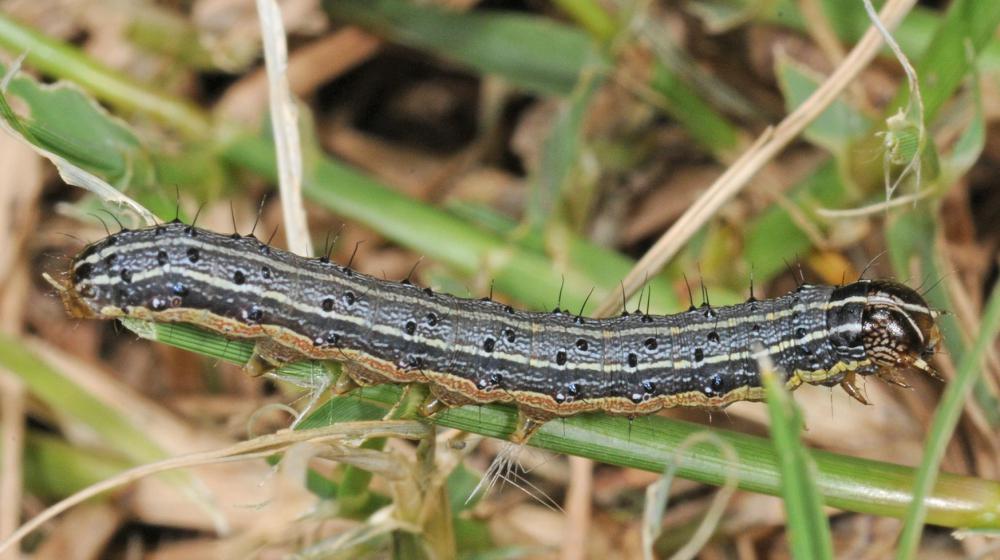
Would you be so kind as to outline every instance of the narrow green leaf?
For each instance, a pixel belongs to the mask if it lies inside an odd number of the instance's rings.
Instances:
[[[959,363],[956,377],[948,384],[934,417],[914,484],[913,497],[906,514],[904,527],[897,553],[897,559],[906,560],[915,557],[924,525],[928,521],[932,489],[939,476],[939,466],[963,410],[964,405],[981,374],[987,350],[994,345],[1000,332],[1000,281],[993,286],[991,295],[985,306],[978,335],[971,349],[962,356]]]
[[[694,89],[689,86],[675,73],[662,64],[658,63],[654,65],[650,88],[662,98],[664,108],[668,114],[682,124],[695,140],[718,157],[723,157],[735,150],[738,144],[739,134],[738,129],[710,106]]]
[[[27,108],[27,114],[18,116],[20,122],[36,146],[61,156],[81,167],[101,176],[121,190],[130,186],[149,186],[155,182],[155,173],[147,151],[128,126],[102,108],[96,101],[70,82],[63,81],[56,84],[43,86],[34,79],[22,74],[12,79],[8,93],[23,102]],[[6,67],[0,64],[0,73],[6,73]]]
[[[841,97],[834,101],[805,129],[804,134],[807,139],[838,157],[848,156],[848,149],[870,131],[873,123],[858,110]],[[786,105],[786,110],[790,113],[802,104],[820,85],[822,78],[813,71],[787,55],[779,53],[776,62],[776,72]]]
[[[166,453],[156,445],[128,419],[123,417],[36,356],[29,349],[22,341],[0,334],[0,366],[21,379],[32,394],[62,416],[72,421],[81,423],[99,435],[107,446],[137,464],[152,462],[167,457]]]
[[[529,224],[536,228],[545,228],[551,220],[560,218],[553,215],[557,209],[566,207],[566,197],[587,198],[580,188],[573,188],[582,147],[584,118],[591,101],[603,82],[599,76],[585,75],[574,93],[563,103],[544,143],[539,168],[531,179],[529,200],[525,210]]]
[[[466,65],[480,73],[494,74],[519,87],[546,94],[569,95],[587,66],[594,72],[606,67],[586,34],[552,20],[519,14],[498,12],[461,12],[398,0],[324,0],[324,7],[331,16],[338,20],[362,26],[383,37],[412,47],[429,50],[440,56]]]
[[[781,474],[781,483],[791,548],[794,557],[803,560],[833,559],[833,546],[827,518],[823,511],[823,499],[817,490],[814,480],[816,476],[816,466],[800,439],[803,423],[801,412],[785,389],[772,363],[762,363],[761,374],[765,387],[770,423],[771,440],[775,449]]]
[[[210,132],[208,118],[197,108],[186,102],[171,98],[161,91],[138,84],[127,78],[92,60],[73,46],[46,36],[0,13],[0,46],[16,57],[26,52],[28,63],[46,73],[72,81],[88,91],[96,93],[98,97],[126,112],[139,111],[165,125],[179,131],[189,139],[203,138]]]

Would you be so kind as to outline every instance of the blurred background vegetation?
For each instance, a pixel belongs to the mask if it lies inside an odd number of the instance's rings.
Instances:
[[[849,56],[871,23],[862,2],[838,0],[288,0],[280,3],[289,40],[288,83],[299,100],[308,218],[314,246],[329,238],[334,259],[379,277],[404,278],[422,256],[415,280],[469,298],[490,295],[526,308],[596,311],[601,302],[620,300],[628,273],[643,256],[668,262],[636,269],[643,287],[627,304],[663,314],[688,307],[688,283],[707,286],[713,305],[743,301],[753,280],[756,297],[784,294],[801,280],[834,284],[860,276],[895,278],[919,289],[940,310],[945,347],[935,361],[948,383],[907,375],[912,391],[870,380],[866,407],[835,391],[808,386],[795,394],[796,409],[777,392],[771,406],[745,402],[721,411],[674,410],[656,418],[577,417],[548,424],[522,456],[531,493],[508,485],[483,499],[465,500],[501,444],[465,432],[504,438],[514,426],[511,408],[466,406],[435,419],[444,429],[417,438],[408,423],[378,425],[378,418],[410,419],[421,392],[385,386],[331,400],[327,365],[303,363],[267,380],[249,379],[238,369],[249,349],[190,329],[131,325],[146,341],[117,326],[69,319],[41,273],[60,274],[85,243],[101,238],[111,216],[136,226],[135,215],[62,182],[44,153],[95,175],[167,220],[179,215],[209,229],[257,233],[285,247],[276,180],[258,16],[250,0],[4,0],[0,2],[0,46],[5,70],[23,53],[22,71],[6,83],[0,155],[0,452],[0,536],[39,513],[46,505],[130,467],[226,446],[289,426],[289,405],[310,414],[296,428],[320,430],[359,424],[364,434],[406,437],[368,440],[361,448],[283,443],[280,468],[256,458],[148,477],[72,509],[21,543],[35,556],[116,557],[321,557],[604,558],[697,553],[704,557],[961,557],[990,554],[996,543],[982,534],[1000,526],[998,410],[1000,301],[997,290],[1000,195],[994,185],[1000,152],[991,131],[1000,106],[1000,2],[889,2],[905,18],[892,32],[919,81],[908,83],[903,60],[886,48],[785,148],[688,234],[669,230],[768,130],[805,102]],[[656,242],[667,232],[681,251],[662,255]],[[667,506],[660,511],[643,492],[652,483]],[[548,508],[531,494],[545,494],[564,509]],[[709,488],[729,483],[736,493]]]

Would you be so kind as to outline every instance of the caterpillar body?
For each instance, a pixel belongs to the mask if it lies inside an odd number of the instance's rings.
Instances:
[[[627,416],[646,415],[670,406],[722,407],[737,401],[763,399],[758,360],[765,353],[776,364],[789,390],[805,383],[843,387],[853,398],[866,402],[855,384],[857,375],[874,375],[905,386],[898,372],[912,367],[937,376],[927,361],[939,339],[935,314],[916,291],[896,282],[863,280],[841,286],[805,285],[784,296],[723,307],[704,306],[673,315],[624,314],[615,318],[593,319],[562,312],[541,313],[521,311],[494,301],[459,298],[403,282],[382,281],[320,258],[307,258],[274,248],[251,236],[225,235],[174,222],[138,230],[124,230],[86,247],[74,260],[66,280],[56,285],[70,314],[80,317],[108,319],[127,317],[163,322],[190,323],[229,337],[255,341],[255,352],[246,368],[257,375],[292,361],[307,359],[343,361],[349,380],[358,385],[385,383],[427,383],[433,397],[426,410],[474,403],[513,402],[522,419],[513,440],[523,442],[547,419],[595,410]]]

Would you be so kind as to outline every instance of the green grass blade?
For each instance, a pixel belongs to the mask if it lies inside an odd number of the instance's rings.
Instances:
[[[123,417],[87,392],[30,351],[23,341],[0,333],[0,366],[22,380],[30,392],[64,417],[85,425],[98,434],[108,446],[137,464],[147,463],[165,458],[167,454],[155,444],[127,418]]]
[[[398,0],[329,0],[324,2],[325,9],[336,20],[360,25],[391,41],[426,50],[473,68],[479,73],[494,74],[519,87],[544,94],[567,95],[571,93],[586,66],[592,66],[595,70],[605,67],[588,36],[579,30],[549,19],[513,13],[489,12],[460,12]]]
[[[800,439],[803,423],[802,414],[777,376],[773,365],[768,358],[762,365],[761,372],[767,396],[767,407],[769,412],[771,440],[774,446],[781,474],[782,496],[784,500],[791,550],[794,558],[802,560],[820,560],[833,558],[833,545],[827,518],[823,511],[823,500],[815,485],[816,466]]]
[[[978,55],[996,34],[997,27],[1000,23],[1000,2],[982,2],[978,0],[957,0],[951,3],[938,30],[915,66],[917,74],[921,79],[920,90],[924,105],[926,123],[931,123],[939,110],[952,96],[954,92],[968,74]],[[893,114],[897,108],[905,106],[907,92],[904,87],[886,114]],[[968,56],[970,47],[974,56]]]
[[[897,559],[906,560],[915,557],[924,523],[928,521],[928,511],[932,506],[932,487],[940,475],[938,471],[941,460],[963,410],[963,406],[981,373],[986,352],[995,342],[1000,334],[1000,281],[994,285],[989,299],[985,306],[979,334],[970,350],[964,354],[958,366],[957,375],[948,385],[933,419],[921,463],[917,472],[913,493],[913,499],[907,511],[906,520],[897,553]]]
[[[739,487],[745,490],[773,495],[781,495],[781,473],[771,442],[767,439],[655,416],[634,420],[592,413],[548,422],[531,441],[532,445],[555,452],[582,456],[610,464],[662,473],[685,440],[693,433],[710,430],[734,448],[740,463],[734,466],[713,446],[698,446],[678,456],[678,476],[714,485],[723,484],[730,473],[737,473]],[[817,466],[816,484],[827,505],[845,510],[900,518],[911,501],[915,470],[907,467],[814,450],[808,452]],[[927,521],[943,526],[1000,528],[1000,483],[952,474],[941,474],[928,498]],[[251,352],[250,344],[228,340],[187,326],[159,324],[139,333],[161,342],[238,364],[245,363]],[[434,418],[436,424],[505,440],[514,431],[517,412],[509,406],[488,405],[451,409]],[[343,399],[355,399],[389,408],[400,399],[403,390],[400,386],[382,385],[333,399],[315,411],[308,422],[320,422],[331,414],[326,408],[342,406]],[[297,378],[312,387],[319,368],[308,362],[284,367],[277,376],[293,383]]]
[[[541,229],[556,226],[556,222],[563,222],[568,217],[562,215],[563,209],[569,208],[571,201],[575,205],[590,206],[587,202],[593,198],[586,188],[579,188],[576,171],[584,142],[584,126],[586,113],[595,95],[604,83],[600,76],[588,75],[583,77],[572,95],[560,106],[558,115],[545,140],[540,164],[530,180],[529,199],[525,209],[526,219],[531,226]]]
[[[207,117],[195,106],[168,96],[161,91],[138,84],[91,59],[72,46],[45,36],[19,23],[0,13],[0,46],[16,56],[27,52],[26,62],[46,73],[73,81],[112,105],[128,113],[138,111],[173,129],[177,130],[190,140],[207,136],[210,130]]]
[[[117,455],[104,451],[92,450],[68,443],[64,440],[51,434],[41,433],[36,430],[29,430],[25,442],[23,472],[26,486],[33,495],[48,499],[61,499],[81,490],[86,487],[100,482],[120,473],[135,464]]]
[[[598,0],[553,0],[554,4],[598,40],[603,41],[610,40],[618,30],[619,25],[613,15],[608,13]]]
[[[675,72],[658,62],[654,66],[649,85],[652,91],[658,95],[666,112],[683,125],[694,140],[721,159],[731,155],[738,148],[739,129],[709,105],[701,95],[690,86]]]
[[[917,5],[907,16],[892,34],[906,55],[912,59],[925,52],[943,21],[940,11]],[[845,2],[841,0],[822,0],[824,10],[833,29],[840,40],[846,43],[855,43],[871,24],[861,2]],[[763,21],[779,24],[803,32],[805,27],[796,3],[792,0],[781,0],[771,4],[770,9],[758,14]],[[993,39],[982,45],[981,68],[984,72],[994,72],[1000,68],[1000,41]],[[890,57],[890,52],[886,48],[885,55]]]

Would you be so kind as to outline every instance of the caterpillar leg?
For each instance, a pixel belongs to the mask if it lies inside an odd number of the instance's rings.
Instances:
[[[431,385],[429,394],[421,406],[420,410],[420,414],[426,417],[430,417],[446,409],[462,406],[474,402],[461,394],[441,387],[436,385]]]
[[[343,374],[338,379],[334,386],[334,393],[340,395],[347,393],[359,387],[370,386],[386,383],[387,379],[382,375],[372,369],[353,363],[344,363],[342,367]]]
[[[866,405],[870,404],[865,397],[860,389],[856,384],[856,375],[853,371],[844,376],[839,385],[853,398],[863,404]]]
[[[516,428],[512,434],[510,440],[513,444],[521,445],[526,444],[530,439],[544,424],[550,418],[534,415],[529,411],[519,409]]]
[[[259,377],[272,372],[289,363],[304,359],[301,354],[284,346],[270,340],[260,340],[255,343],[250,360],[242,367],[246,373],[254,377]]]
[[[424,400],[419,409],[419,414],[424,417],[432,417],[444,410],[445,410],[451,407],[431,393]]]
[[[350,373],[345,370],[343,370],[334,385],[333,390],[334,394],[339,395],[344,395],[359,387]]]
[[[886,369],[878,372],[878,377],[884,381],[900,387],[908,389],[912,387],[905,381],[903,377],[896,373],[895,371]]]
[[[917,358],[911,362],[911,366],[922,371],[933,378],[939,381],[945,381],[945,379],[931,366],[922,358]]]

